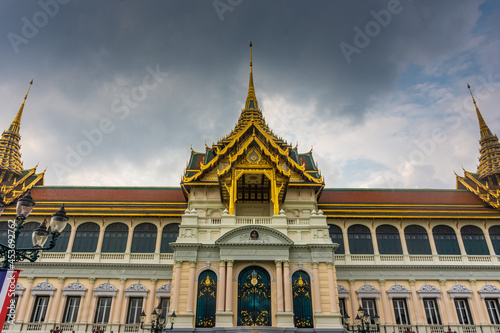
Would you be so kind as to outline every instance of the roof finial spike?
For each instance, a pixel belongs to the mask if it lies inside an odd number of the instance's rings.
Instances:
[[[10,127],[9,126],[9,131],[15,132],[15,133],[19,134],[20,127],[22,115],[24,108],[25,103],[27,99],[30,89],[33,83],[33,80],[31,80],[26,94],[24,98],[20,108],[17,114]]]
[[[249,86],[247,98],[245,105],[244,111],[247,110],[259,110],[254,88],[253,79],[253,73],[252,52],[252,44],[251,41],[249,45],[250,49],[250,69]]]
[[[481,139],[487,136],[491,135],[491,133],[482,116],[480,112],[472,92],[471,88],[469,84],[467,84],[467,86],[469,90],[475,107],[480,129],[481,135]]]

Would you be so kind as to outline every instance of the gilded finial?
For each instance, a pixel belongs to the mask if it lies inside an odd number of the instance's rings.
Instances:
[[[24,108],[25,103],[27,99],[30,89],[33,83],[33,80],[31,80],[27,91],[20,108],[14,120],[8,130],[18,134],[19,134],[19,132],[21,121],[22,115]]]
[[[249,45],[250,49],[250,71],[249,86],[247,99],[245,105],[245,110],[259,110],[258,105],[256,97],[255,92],[253,81],[253,72],[252,51],[252,45],[251,41]]]
[[[481,139],[492,135],[481,114],[478,107],[469,84],[467,84],[467,86],[469,90],[475,107],[480,129]]]

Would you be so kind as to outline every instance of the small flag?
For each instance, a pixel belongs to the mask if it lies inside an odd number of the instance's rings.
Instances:
[[[7,319],[8,322],[14,322],[15,308],[15,304],[11,304],[14,294],[20,270],[18,269],[8,269],[0,268],[0,328],[4,326],[4,321]],[[9,317],[6,316],[9,315]]]

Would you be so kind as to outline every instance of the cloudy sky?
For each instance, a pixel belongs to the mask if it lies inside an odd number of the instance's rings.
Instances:
[[[271,128],[302,152],[312,150],[328,187],[413,188],[455,188],[454,172],[477,171],[479,128],[467,86],[470,82],[483,116],[493,132],[500,134],[500,1],[413,1],[409,0],[353,1],[238,0],[170,1],[96,1],[40,0],[40,1],[0,1],[0,71],[1,129],[6,129],[14,118],[30,81],[34,81],[24,112],[21,128],[24,168],[47,168],[45,185],[178,186],[192,147],[199,152],[229,132],[234,126],[247,96],[249,41],[253,43],[254,80],[259,104]]]

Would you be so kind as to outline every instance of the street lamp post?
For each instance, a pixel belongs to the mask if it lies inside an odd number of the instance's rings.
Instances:
[[[355,318],[355,325],[349,325],[348,320],[350,317],[345,313],[344,318],[345,326],[346,330],[355,333],[379,333],[380,331],[379,317],[376,313],[373,317],[367,313],[369,312],[365,310],[361,306],[358,308],[358,312]]]
[[[58,237],[67,224],[68,219],[63,205],[57,212],[53,214],[49,225],[50,233],[47,229],[47,223],[45,219],[33,232],[32,237],[33,247],[29,248],[18,248],[17,243],[20,233],[24,225],[26,219],[30,214],[35,206],[35,202],[31,196],[31,192],[29,189],[24,196],[18,199],[16,209],[16,219],[8,221],[7,245],[0,244],[0,255],[3,259],[3,268],[13,268],[15,263],[20,261],[27,260],[34,263],[39,257],[40,252],[44,250],[50,250],[56,245],[56,241]],[[5,208],[5,204],[2,198],[0,198],[0,216]],[[48,239],[49,235],[52,235],[48,246],[44,246]]]
[[[151,314],[152,318],[150,330],[151,333],[161,333],[167,330],[173,330],[173,327],[176,316],[175,311],[170,315],[170,321],[171,325],[170,328],[166,328],[165,318],[162,313],[162,309],[160,303],[154,310]],[[145,316],[144,309],[141,313],[140,329],[144,329]]]

